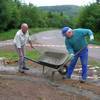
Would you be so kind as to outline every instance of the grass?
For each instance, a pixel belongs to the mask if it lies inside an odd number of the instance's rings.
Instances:
[[[17,31],[17,29],[15,29],[5,32],[1,32],[0,35],[0,41],[2,41],[14,38],[14,36]]]
[[[15,34],[18,30],[19,29],[14,29],[10,30],[6,32],[1,32],[0,35],[0,41],[2,41],[12,39],[14,38]],[[51,30],[53,28],[31,28],[30,30],[29,28],[30,35],[43,31]]]
[[[17,60],[18,58],[18,56],[16,52],[14,51],[6,51],[6,52],[2,50],[0,50],[0,57],[6,57],[8,59],[13,60]],[[40,56],[40,54],[36,51],[27,51],[26,54],[26,56],[32,59],[37,60]]]
[[[90,42],[89,37],[87,35],[86,39],[89,44],[100,45],[100,33],[96,33],[94,36],[94,41]]]
[[[40,57],[40,53],[36,51],[27,51],[26,54],[26,56],[32,59],[36,60]]]
[[[96,33],[95,37],[94,44],[99,45],[100,45],[100,33]]]
[[[8,59],[14,59],[14,60],[18,59],[17,54],[16,52],[10,51],[7,52],[6,50],[6,52],[2,50],[0,50],[0,57],[6,57]]]

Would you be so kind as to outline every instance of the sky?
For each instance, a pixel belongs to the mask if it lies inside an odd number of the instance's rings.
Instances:
[[[75,5],[82,6],[87,5],[96,1],[97,0],[20,0],[23,2],[28,4],[31,3],[35,5],[36,6],[47,6],[60,5]]]

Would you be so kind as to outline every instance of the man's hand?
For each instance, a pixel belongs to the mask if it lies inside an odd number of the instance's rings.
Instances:
[[[33,46],[31,41],[29,41],[30,46],[33,50],[34,48],[34,46]]]
[[[69,56],[67,57],[67,61],[69,61],[73,59],[74,58],[74,54],[73,53],[69,54]]]
[[[74,58],[74,54],[72,52],[69,57],[71,58],[69,59],[73,59]]]
[[[34,47],[35,46],[31,45],[31,48],[34,49]]]
[[[94,35],[90,35],[90,41],[93,41],[94,39]]]

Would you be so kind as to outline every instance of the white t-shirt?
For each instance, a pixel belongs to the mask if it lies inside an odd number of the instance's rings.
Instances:
[[[18,30],[14,38],[14,43],[17,47],[18,48],[22,48],[20,47],[26,45],[27,42],[31,40],[29,34],[28,30],[25,34],[21,31],[23,30],[19,30],[19,32]]]

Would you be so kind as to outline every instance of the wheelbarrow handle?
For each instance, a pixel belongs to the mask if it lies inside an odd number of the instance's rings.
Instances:
[[[40,63],[38,61],[34,60],[31,59],[25,56],[24,59],[26,59],[36,63]]]
[[[83,50],[88,46],[86,46],[81,49],[76,53],[75,54],[74,56],[76,56]]]
[[[86,46],[82,48],[76,53],[75,52],[75,56],[76,56],[83,50],[88,46],[88,44],[92,44],[91,41],[89,41],[87,45],[87,46]]]

